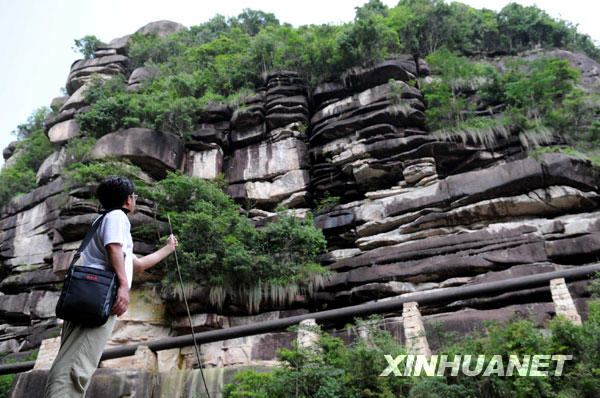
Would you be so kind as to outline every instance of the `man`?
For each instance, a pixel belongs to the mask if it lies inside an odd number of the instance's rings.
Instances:
[[[129,292],[134,271],[140,272],[155,265],[174,251],[179,244],[172,234],[168,239],[166,245],[153,253],[138,259],[133,254],[133,244],[130,232],[130,223],[126,214],[135,210],[137,196],[134,192],[134,185],[129,179],[115,176],[102,181],[97,190],[96,195],[103,207],[107,212],[95,235],[82,253],[82,265],[87,266],[114,270],[119,281],[119,286],[112,310],[112,314],[104,325],[97,327],[85,327],[70,321],[64,321],[61,337],[61,347],[49,373],[45,393],[46,398],[71,397],[83,397],[93,374],[98,365],[103,349],[111,334],[117,317],[125,313],[129,304]]]

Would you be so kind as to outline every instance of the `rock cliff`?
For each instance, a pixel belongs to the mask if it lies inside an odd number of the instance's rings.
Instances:
[[[415,82],[430,74],[424,61],[418,67],[410,56],[399,56],[371,67],[351,69],[338,79],[322,83],[311,91],[295,71],[274,71],[264,76],[263,84],[235,110],[223,103],[207,106],[197,127],[186,141],[171,133],[138,128],[125,129],[105,135],[90,149],[90,159],[127,159],[144,171],[143,179],[151,183],[164,177],[167,170],[181,170],[190,175],[206,179],[227,178],[229,195],[250,209],[248,213],[259,227],[274,218],[278,204],[295,210],[299,216],[311,209],[316,215],[316,223],[327,236],[329,252],[321,258],[333,275],[312,298],[300,297],[288,308],[264,308],[263,313],[246,316],[229,307],[220,312],[208,305],[208,292],[199,287],[190,293],[194,324],[198,330],[215,329],[419,292],[507,279],[595,262],[600,252],[600,199],[598,171],[587,161],[554,153],[532,158],[517,131],[497,135],[490,144],[469,138],[449,139],[433,136],[424,129],[424,99]],[[128,72],[127,36],[99,49],[92,60],[77,60],[71,67],[66,85],[68,97],[53,100],[61,110],[46,121],[46,131],[56,150],[38,170],[39,189],[11,200],[0,213],[0,354],[22,355],[40,346],[41,340],[59,335],[59,325],[54,315],[62,275],[98,210],[90,187],[66,187],[60,174],[66,165],[65,143],[81,134],[73,115],[89,110],[84,95],[92,80]],[[506,319],[514,312],[535,315],[540,322],[554,315],[549,287],[459,301],[447,305],[421,308],[426,320],[443,323],[447,329],[465,332],[479,328],[485,319]],[[119,322],[110,345],[116,345],[187,333],[187,319],[177,295],[160,297],[144,282],[158,281],[161,274],[148,273],[135,282],[131,309]],[[274,347],[288,346],[295,333],[276,333],[205,345],[204,365],[217,367],[263,363],[275,359]],[[194,364],[193,349],[186,348],[158,356],[163,371]],[[142,200],[131,220],[134,229],[154,221],[152,203]],[[581,313],[585,315],[586,281],[568,285]],[[163,22],[142,27],[140,33],[168,34],[180,29],[178,24]],[[152,76],[150,71],[138,67],[128,77],[130,91]],[[154,249],[147,241],[135,240],[134,251],[142,255]],[[115,360],[103,366],[119,367],[122,362]],[[3,155],[10,158],[14,148],[8,147]]]

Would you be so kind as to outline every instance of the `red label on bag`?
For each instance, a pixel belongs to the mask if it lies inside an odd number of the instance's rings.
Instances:
[[[88,275],[86,275],[86,279],[93,280],[98,280],[98,276]]]

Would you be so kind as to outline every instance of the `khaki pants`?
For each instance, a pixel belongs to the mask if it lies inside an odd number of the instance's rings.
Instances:
[[[53,363],[49,373],[45,391],[45,398],[61,398],[84,397],[92,376],[98,365],[105,345],[111,335],[115,324],[116,316],[109,316],[108,322],[99,327],[84,327],[68,321],[64,322],[61,335],[61,344],[59,352]]]

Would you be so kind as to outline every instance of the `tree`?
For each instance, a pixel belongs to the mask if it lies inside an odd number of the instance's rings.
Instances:
[[[266,13],[262,11],[249,9],[247,8],[237,16],[237,19],[230,20],[230,24],[233,26],[239,26],[243,32],[251,36],[255,36],[262,29],[268,26],[279,26],[279,20],[271,13]]]
[[[40,107],[33,112],[28,118],[26,123],[20,124],[17,126],[17,130],[11,133],[16,136],[18,140],[22,140],[29,137],[36,131],[43,129],[46,117],[51,113],[50,109],[47,107]]]
[[[74,39],[74,45],[72,48],[74,51],[79,52],[84,56],[84,59],[89,59],[94,57],[94,53],[99,47],[107,45],[93,35],[87,35],[82,38],[78,39]]]
[[[447,39],[451,36],[451,18],[450,7],[441,0],[401,0],[395,8],[390,11],[390,17],[389,22],[390,26],[398,32],[400,42],[403,46],[405,51],[410,53],[416,58],[424,57],[447,43]]]

